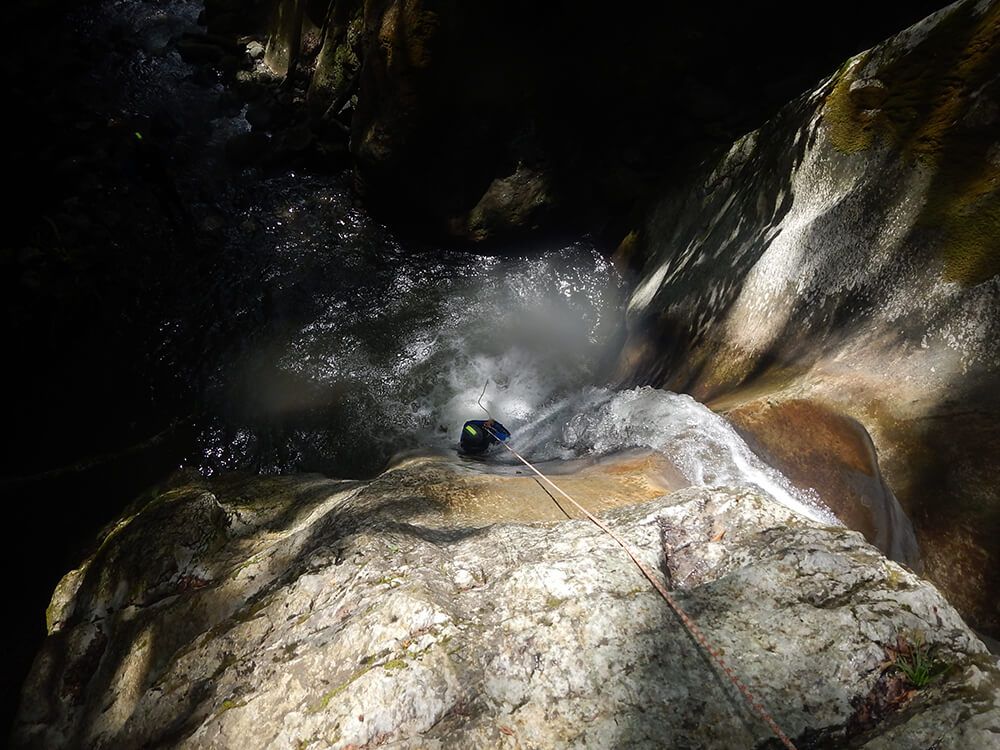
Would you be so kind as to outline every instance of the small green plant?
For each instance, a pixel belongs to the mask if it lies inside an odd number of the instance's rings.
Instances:
[[[947,671],[948,665],[935,657],[934,649],[927,644],[922,633],[916,632],[912,634],[898,634],[896,645],[887,649],[889,656],[889,667],[899,671],[911,684],[915,688],[919,689],[925,687],[938,676]]]

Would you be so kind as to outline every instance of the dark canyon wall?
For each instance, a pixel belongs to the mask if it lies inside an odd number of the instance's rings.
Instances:
[[[265,60],[275,72],[307,88],[308,125],[320,144],[339,144],[348,130],[357,184],[372,208],[415,231],[474,241],[523,234],[551,226],[614,232],[637,201],[664,177],[675,178],[711,150],[754,127],[846,57],[925,15],[939,3],[910,3],[905,11],[873,8],[858,2],[817,11],[823,34],[802,34],[799,5],[780,3],[719,9],[703,4],[476,2],[447,0],[340,0],[330,3],[279,0],[271,16]],[[233,30],[224,0],[209,0],[209,29]]]

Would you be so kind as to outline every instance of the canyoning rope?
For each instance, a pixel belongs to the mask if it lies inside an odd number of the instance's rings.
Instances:
[[[488,427],[484,428],[513,455],[581,512],[584,516],[612,538],[626,553],[676,614],[695,640],[711,657],[739,691],[753,711],[770,729],[788,750],[796,750],[795,745],[779,726],[770,713],[760,702],[728,665],[716,648],[713,647],[699,627],[681,607],[648,565],[641,560],[630,546],[600,519],[587,510],[536,468]]]
[[[482,405],[482,400],[485,395],[486,390],[488,386],[489,380],[488,377],[484,384],[484,387],[479,398],[477,402],[478,406],[487,414],[488,418],[492,419],[492,414],[487,408]]]

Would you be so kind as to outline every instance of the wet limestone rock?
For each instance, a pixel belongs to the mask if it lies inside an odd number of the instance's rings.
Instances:
[[[872,436],[883,478],[915,525],[927,572],[978,629],[1000,633],[1000,488],[987,467],[1000,465],[1000,224],[1000,2],[970,0],[956,3],[843,65],[839,71],[711,162],[689,186],[664,194],[622,246],[619,257],[639,276],[628,312],[630,334],[620,361],[620,378],[686,392],[733,416],[778,458],[808,441],[817,456],[828,456],[849,432],[837,420],[854,420]],[[850,482],[854,448],[847,447],[840,482]]]
[[[412,458],[370,482],[346,482],[317,477],[260,478],[179,476],[144,499],[106,533],[96,553],[61,581],[49,611],[49,635],[27,682],[13,737],[14,747],[385,747],[760,747],[769,735],[617,545],[587,521],[502,522],[504,487],[522,495],[533,480],[513,473],[487,474],[444,459]],[[686,488],[650,499],[657,467],[648,463],[644,480],[630,495],[622,466],[591,467],[589,477],[560,477],[591,504],[611,490],[620,502],[647,500],[601,512],[652,568],[662,572],[677,598],[789,734],[805,747],[1000,748],[1000,669],[934,587],[881,555],[855,532],[815,525],[749,491]],[[902,638],[918,644],[941,671],[926,687],[913,691],[889,661]],[[498,493],[495,503],[469,502],[489,487]],[[536,485],[537,504],[553,501]]]
[[[871,437],[859,422],[814,400],[760,398],[741,402],[726,411],[726,416],[754,452],[804,491],[812,490],[848,527],[859,531],[889,557],[920,572],[922,567],[913,529],[882,473]],[[727,405],[723,399],[715,407]]]

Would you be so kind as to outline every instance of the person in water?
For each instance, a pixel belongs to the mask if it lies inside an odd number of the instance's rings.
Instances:
[[[500,423],[492,419],[485,420],[471,420],[466,422],[463,427],[460,442],[462,452],[469,454],[482,454],[492,445],[500,441],[506,441],[510,436],[509,431]]]

